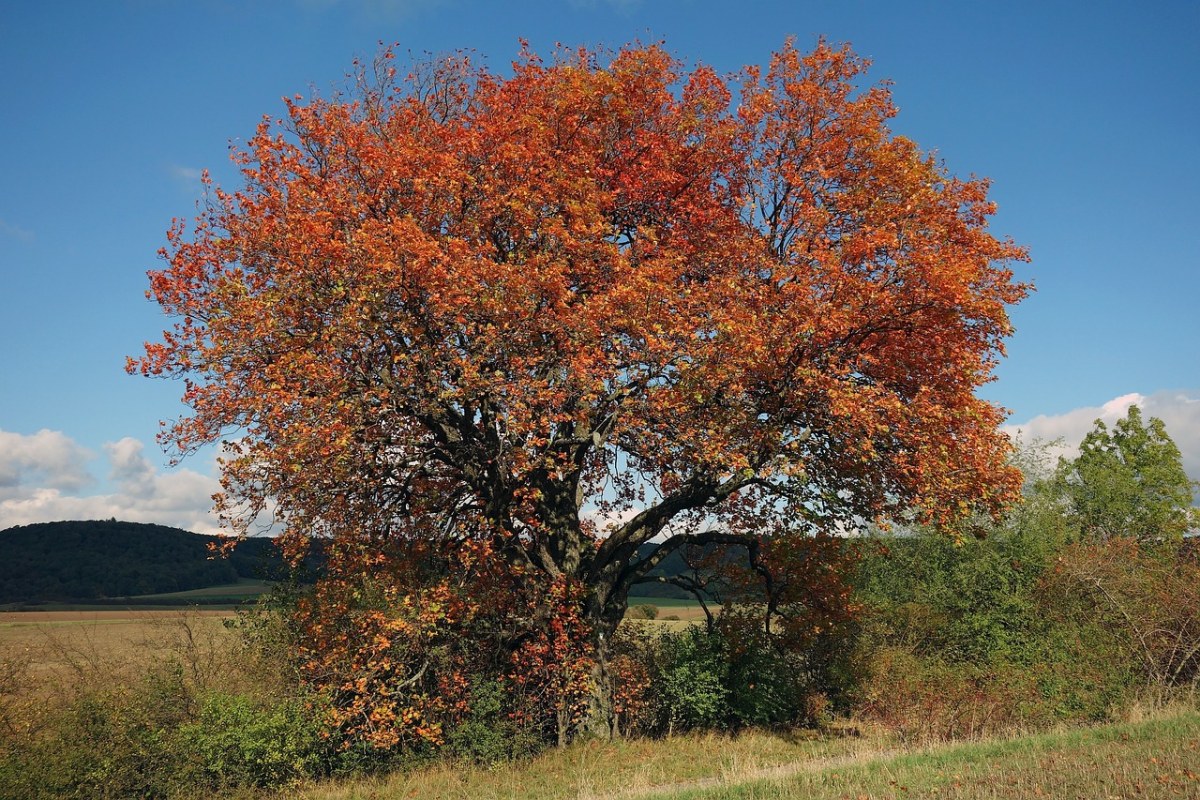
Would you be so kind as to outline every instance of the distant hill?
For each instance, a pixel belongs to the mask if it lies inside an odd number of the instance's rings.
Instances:
[[[48,522],[14,527],[0,531],[0,604],[118,599],[144,595],[186,591],[231,584],[244,579],[278,580],[286,576],[285,565],[272,539],[250,538],[240,542],[228,558],[210,558],[209,545],[219,538],[159,525],[109,520]],[[660,583],[641,583],[632,589],[634,596],[688,598],[692,595],[677,587]],[[686,569],[680,554],[674,553],[654,570],[650,576],[678,574]],[[639,558],[646,558],[657,546],[650,543],[639,548]],[[310,570],[318,567],[314,558],[307,566]]]
[[[670,577],[691,573],[681,551],[677,550],[667,556],[653,569],[647,575],[646,582],[634,584],[630,591],[630,596],[643,598],[684,599],[690,600],[695,598],[690,592],[676,585],[658,582],[656,579],[660,577]],[[647,542],[638,548],[637,559],[642,560],[653,554],[659,545]]]
[[[252,537],[240,543],[229,558],[210,558],[208,544],[219,539],[166,526],[109,520],[105,521],[67,521],[24,525],[0,531],[0,603],[91,600],[190,590],[233,583],[241,579],[278,579],[284,575],[285,565],[272,540]]]

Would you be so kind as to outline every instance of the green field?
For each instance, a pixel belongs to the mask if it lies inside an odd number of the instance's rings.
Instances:
[[[646,605],[653,605],[663,609],[669,609],[682,608],[687,609],[700,607],[696,601],[689,599],[658,597],[630,596],[629,603],[630,607]]]
[[[1134,723],[1070,730],[1004,740],[957,744],[912,752],[881,753],[865,757],[848,757],[828,763],[795,764],[744,779],[647,794],[660,800],[781,800],[788,797],[821,800],[850,797],[949,798],[953,800],[1051,798],[1200,798],[1200,714],[1190,711]]]
[[[150,610],[161,611],[199,606],[216,610],[229,610],[253,600],[270,591],[273,583],[254,579],[242,579],[234,583],[176,592],[140,595],[94,602],[41,602],[0,606],[0,611],[94,611],[114,609]],[[630,597],[629,604],[631,609],[652,605],[660,609],[662,616],[674,615],[683,620],[702,619],[703,615],[699,605],[693,600],[673,598],[643,597]]]
[[[176,592],[140,595],[92,601],[68,602],[49,601],[45,602],[11,604],[0,606],[0,612],[75,611],[96,611],[128,608],[135,610],[171,610],[199,606],[216,610],[220,609],[229,610],[257,598],[271,589],[271,582],[253,579],[241,579],[233,583]]]
[[[270,590],[272,584],[266,581],[251,579],[240,579],[235,583],[177,592],[142,595],[129,598],[138,601],[161,601],[165,603],[176,603],[184,605],[193,600],[217,598],[239,600],[256,597]]]

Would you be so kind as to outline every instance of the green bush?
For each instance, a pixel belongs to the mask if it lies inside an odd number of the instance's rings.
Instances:
[[[658,618],[660,611],[658,606],[651,604],[641,604],[630,607],[630,616],[633,618],[639,618],[649,620],[653,620]]]
[[[727,665],[725,684],[728,690],[728,725],[733,728],[795,724],[807,721],[806,695],[818,692],[803,656],[780,647],[764,629],[761,618],[754,611],[734,609],[725,609],[718,619],[717,632],[723,638]]]
[[[657,673],[654,677],[666,728],[670,731],[695,728],[724,728],[729,717],[728,656],[725,639],[715,632],[694,625],[679,633],[667,633],[660,638]]]
[[[40,720],[40,734],[6,750],[0,768],[0,797],[39,799],[44,798],[164,798],[172,795],[179,786],[177,763],[171,732],[188,706],[189,699],[185,694],[173,692],[172,676],[156,676],[137,689],[123,688],[83,693],[62,709],[48,713]]]
[[[659,730],[669,731],[704,728],[729,730],[753,726],[787,725],[808,722],[809,695],[820,694],[802,655],[784,650],[762,629],[762,621],[750,611],[725,609],[711,630],[696,625],[677,633],[666,633],[654,640],[655,653],[649,695],[658,699]],[[824,704],[819,704],[823,715],[827,710]]]
[[[1025,503],[999,524],[987,523],[984,538],[958,542],[931,532],[880,540],[884,544],[861,561],[858,592],[866,607],[852,661],[850,694],[856,711],[915,739],[978,735],[1010,727],[1039,727],[1061,722],[1087,722],[1108,719],[1139,697],[1139,654],[1148,648],[1131,648],[1126,631],[1131,608],[1171,608],[1162,590],[1119,593],[1128,586],[1165,586],[1168,581],[1130,555],[1121,554],[1116,540],[1088,549],[1069,544],[1076,536],[1056,497],[1042,483]],[[1107,595],[1091,585],[1110,576]],[[1171,628],[1152,613],[1155,631]],[[1176,586],[1169,594],[1180,597],[1185,589]],[[1165,650],[1179,652],[1173,638]],[[1111,576],[1100,569],[1117,564]],[[1112,597],[1124,603],[1115,613]]]
[[[491,764],[531,755],[542,747],[543,741],[536,731],[516,721],[504,704],[507,696],[503,682],[494,680],[477,679],[472,683],[470,704],[465,718],[450,730],[446,738],[446,747],[452,756],[480,764]]]
[[[150,667],[142,679],[126,685],[88,681],[74,686],[75,696],[59,707],[42,710],[29,734],[11,738],[0,751],[0,798],[99,798],[188,798],[206,790],[282,786],[329,771],[334,755],[320,731],[317,716],[296,699],[282,700],[264,696],[200,694],[178,662],[165,662]]]
[[[174,743],[191,760],[191,776],[196,783],[219,788],[240,786],[273,787],[293,785],[302,780],[325,772],[331,756],[316,715],[301,702],[294,699],[269,705],[248,696],[215,694],[205,698],[195,721],[179,727]]]

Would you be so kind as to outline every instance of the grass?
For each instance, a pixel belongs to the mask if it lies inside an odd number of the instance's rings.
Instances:
[[[62,701],[71,694],[67,691],[93,682],[116,682],[141,676],[153,664],[171,656],[185,662],[193,671],[215,663],[218,654],[227,651],[232,635],[222,623],[231,614],[218,611],[160,611],[107,609],[100,611],[41,611],[0,613],[0,666],[12,670],[19,664],[22,678],[11,687],[0,686],[0,702],[18,700],[23,693]]]
[[[277,795],[215,794],[209,797],[298,797],[304,800],[443,800],[474,797],[480,800],[634,798],[653,800],[779,799],[948,798],[955,800],[1087,797],[1200,798],[1200,711],[1184,709],[1123,723],[987,741],[904,749],[883,733],[858,734],[852,728],[822,737],[810,732],[748,732],[738,736],[707,734],[652,740],[578,743],[531,760],[488,769],[443,763],[377,778],[327,782]],[[67,697],[71,690],[91,683],[135,685],[150,664],[172,658],[201,684],[224,689],[249,678],[234,649],[235,635],[221,624],[223,614],[109,611],[89,613],[39,612],[0,614],[0,666],[21,667],[7,678],[0,669],[0,723],[11,724]]]
[[[232,583],[176,592],[149,594],[89,601],[68,602],[54,601],[8,604],[0,606],[0,614],[15,613],[73,611],[95,611],[119,609],[166,611],[188,608],[199,605],[212,609],[231,610],[270,591],[273,584],[267,581],[244,578]]]
[[[695,600],[687,599],[660,597],[636,596],[629,596],[629,603],[630,607],[642,605],[653,605],[663,609],[700,609],[699,605]]]
[[[486,800],[529,800],[618,798],[656,800],[770,799],[857,800],[883,798],[952,798],[956,800],[1051,798],[1200,798],[1200,712],[1179,710],[1139,721],[982,742],[943,745],[900,751],[886,738],[820,738],[753,732],[737,737],[707,735],[678,737],[664,741],[592,742],[549,753],[529,763],[486,769],[442,765],[379,779],[318,785],[296,795],[304,800],[448,800],[453,797]]]
[[[1138,722],[1074,729],[1009,739],[943,746],[914,752],[885,754],[820,766],[798,765],[782,770],[782,774],[739,779],[720,786],[700,786],[647,794],[657,800],[756,800],[860,798],[949,798],[953,800],[1051,798],[1200,798],[1200,714],[1193,710],[1169,714]]]

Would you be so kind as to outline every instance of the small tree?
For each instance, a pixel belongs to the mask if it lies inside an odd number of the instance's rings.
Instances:
[[[1200,515],[1192,505],[1194,487],[1200,484],[1189,479],[1183,468],[1181,453],[1167,432],[1161,419],[1152,417],[1144,424],[1139,406],[1133,405],[1111,430],[1099,419],[1081,443],[1079,456],[1070,461],[1062,460],[1057,471],[1058,484],[1066,499],[1071,517],[1086,538],[1102,541],[1118,537],[1129,537],[1145,543],[1160,542],[1178,543],[1188,529],[1200,523]]]

